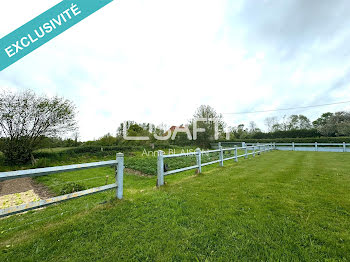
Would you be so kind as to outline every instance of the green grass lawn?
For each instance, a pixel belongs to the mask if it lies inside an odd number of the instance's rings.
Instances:
[[[203,174],[196,175],[191,171],[166,177],[167,185],[158,190],[155,186],[156,178],[126,174],[124,186],[125,190],[124,200],[114,200],[114,190],[69,201],[37,211],[32,211],[0,220],[0,261],[96,261],[103,260],[116,261],[121,260],[150,261],[182,261],[275,260],[299,261],[320,260],[350,261],[350,171],[350,153],[298,152],[281,152],[275,151],[245,160],[241,158],[237,164],[232,160],[226,161],[223,169],[215,165],[203,168]],[[93,170],[43,177],[41,181],[51,187],[55,192],[55,184],[73,179],[80,180],[100,176],[102,178],[79,181],[87,186],[96,186],[104,184],[106,175],[113,176],[114,172],[110,167]]]

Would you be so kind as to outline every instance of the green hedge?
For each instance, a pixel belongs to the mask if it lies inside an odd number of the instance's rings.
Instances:
[[[318,129],[302,129],[300,130],[294,130],[278,131],[266,133],[260,132],[258,132],[252,135],[251,139],[269,139],[288,138],[313,138],[317,137],[318,138],[323,136],[316,130]]]

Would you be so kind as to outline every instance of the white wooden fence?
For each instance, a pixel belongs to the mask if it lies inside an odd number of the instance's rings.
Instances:
[[[340,143],[316,143],[318,142],[312,143],[297,143],[291,142],[293,143],[275,143],[276,148],[277,150],[292,151],[305,151],[326,152],[350,152],[350,144],[344,143],[346,142]]]
[[[254,158],[256,154],[260,155],[262,152],[266,152],[270,151],[274,149],[274,145],[272,143],[268,144],[254,145],[241,147],[223,148],[219,142],[219,149],[204,151],[197,149],[196,152],[192,152],[179,154],[174,154],[164,155],[164,151],[158,151],[157,168],[157,186],[164,186],[164,177],[170,175],[181,172],[193,169],[197,169],[199,174],[201,173],[202,167],[213,164],[218,163],[222,166],[224,165],[224,161],[234,159],[235,162],[238,162],[238,159],[242,157],[247,158],[251,154]],[[188,157],[190,156],[196,156],[196,165],[190,166],[169,171],[165,171],[164,159],[171,158],[184,157]],[[211,153],[219,153],[219,159],[210,162],[202,163],[201,159],[203,154],[209,154]],[[224,151],[234,151],[234,155],[224,159]],[[238,156],[238,150],[244,150],[244,154]],[[249,154],[248,151],[252,151]]]
[[[320,143],[316,142],[312,143],[298,143],[292,142],[290,143],[272,143],[274,147],[276,150],[287,151],[305,151],[326,152],[350,152],[350,143]],[[232,145],[233,142],[223,142],[219,143],[211,144],[212,148],[216,149],[219,145],[220,144],[225,147]],[[257,143],[234,142],[235,143],[241,143],[244,148],[245,145],[250,146],[257,146],[260,144],[258,143]]]
[[[116,183],[111,184],[103,186],[92,188],[85,190],[38,201],[34,201],[29,203],[11,207],[0,209],[0,217],[4,217],[10,215],[34,209],[71,199],[104,191],[111,189],[116,188],[116,196],[119,200],[123,198],[123,181],[124,159],[124,154],[118,152],[116,160],[88,163],[72,165],[43,168],[25,170],[5,172],[0,173],[0,181],[26,177],[49,175],[51,174],[72,171],[109,166],[116,166]]]

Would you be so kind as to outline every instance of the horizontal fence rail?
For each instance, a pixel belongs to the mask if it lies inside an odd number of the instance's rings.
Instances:
[[[63,195],[42,200],[30,202],[26,204],[0,209],[0,217],[4,217],[10,215],[42,207],[67,200],[84,196],[116,188],[116,196],[119,200],[123,198],[123,183],[124,161],[124,156],[122,153],[118,153],[116,159],[116,160],[88,163],[72,165],[43,168],[24,170],[17,171],[5,172],[0,173],[0,181],[6,180],[26,177],[31,176],[40,176],[53,174],[57,173],[81,170],[91,168],[96,168],[110,166],[116,166],[116,183],[111,184],[103,186],[92,188],[85,190]]]
[[[164,186],[164,177],[169,175],[194,169],[197,169],[198,173],[202,173],[202,167],[213,164],[218,163],[223,166],[225,161],[234,159],[235,162],[238,162],[238,158],[245,157],[243,158],[248,158],[249,154],[255,157],[256,154],[259,155],[263,152],[267,152],[272,150],[275,148],[273,143],[268,144],[254,145],[248,146],[244,143],[242,147],[223,148],[219,142],[218,149],[203,151],[198,149],[194,152],[175,154],[164,155],[164,151],[158,151],[157,168],[157,186]],[[181,168],[173,170],[167,171],[165,169],[164,159],[183,157],[187,157],[190,156],[196,156],[196,165]],[[219,159],[203,163],[202,162],[202,156],[211,154],[214,153],[219,153]],[[224,152],[228,151],[234,152],[234,156],[224,158]],[[238,155],[238,150],[244,150],[244,154]]]
[[[52,174],[57,173],[73,171],[86,169],[91,168],[103,167],[108,166],[116,165],[117,164],[117,160],[110,160],[112,161],[107,161],[88,163],[71,165],[61,166],[42,168],[15,171],[4,172],[0,173],[0,181],[11,179],[26,177],[33,176],[40,176]]]
[[[297,143],[291,142],[293,143],[275,143],[275,146],[277,150],[286,151],[306,151],[325,152],[350,152],[350,144],[348,143],[316,143],[318,142],[312,143]]]
[[[245,142],[220,142],[218,143],[210,143],[211,147],[216,149],[219,148],[219,144],[221,144],[222,147],[227,147],[231,148],[235,146],[239,147],[243,147],[245,146]]]
[[[311,143],[299,143],[292,142],[288,143],[272,143],[274,149],[284,151],[300,151],[333,152],[350,152],[350,143],[317,143],[319,142]],[[228,146],[233,144],[234,143],[238,143],[242,144],[243,148],[245,146],[249,147],[250,146],[258,146],[262,144],[256,143],[234,142],[220,142],[222,143],[211,144],[212,148],[218,148],[220,144],[224,146]]]

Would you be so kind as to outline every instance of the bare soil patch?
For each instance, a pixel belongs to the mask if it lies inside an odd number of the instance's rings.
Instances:
[[[6,180],[0,183],[0,196],[8,195],[13,194],[20,193],[32,190],[41,198],[39,199],[46,199],[53,196],[53,195],[49,190],[49,189],[44,186],[40,184],[35,182],[32,178],[26,177],[28,178],[21,178],[9,180]]]

